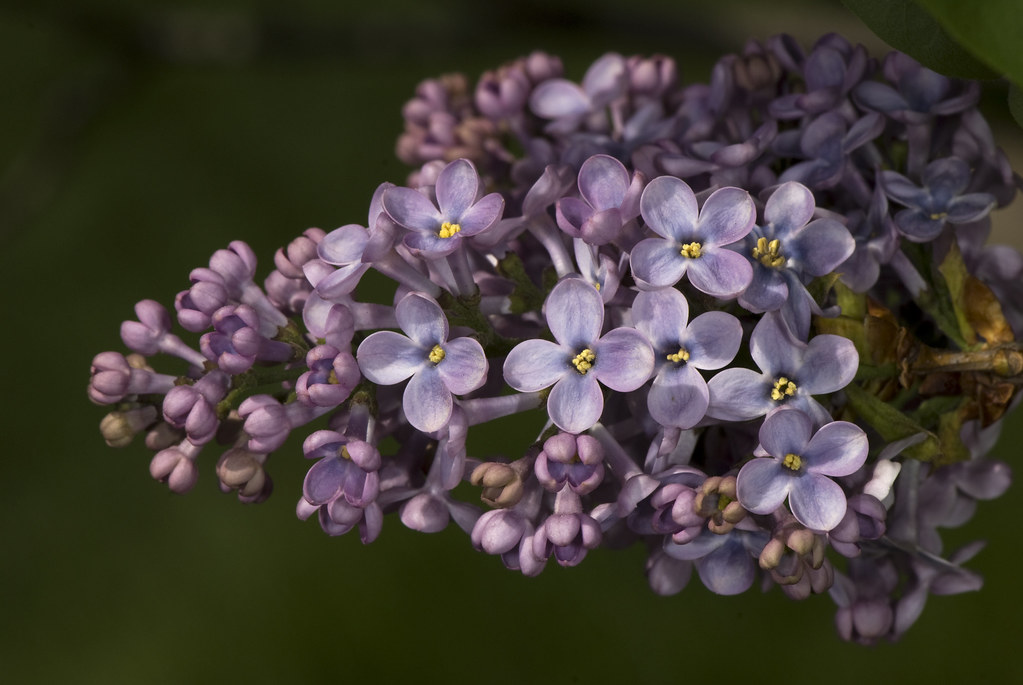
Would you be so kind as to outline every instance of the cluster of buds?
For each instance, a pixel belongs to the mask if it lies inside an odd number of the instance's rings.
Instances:
[[[416,168],[405,186],[382,183],[369,203],[367,224],[308,230],[275,255],[273,272],[258,286],[255,254],[241,241],[217,252],[174,300],[178,325],[198,341],[185,343],[162,305],[142,300],[120,334],[130,353],[105,352],[94,357],[89,397],[112,408],[100,427],[110,446],[124,446],[140,433],[153,454],[150,473],[176,493],[191,490],[207,457],[222,490],[254,503],[272,494],[267,458],[295,431],[309,425],[302,452],[312,463],[297,502],[298,517],[315,517],[329,536],[357,530],[364,544],[378,538],[388,513],[418,532],[437,532],[455,521],[477,549],[530,576],[551,562],[573,567],[603,543],[642,542],[648,548],[647,579],[658,594],[678,593],[693,575],[716,594],[741,594],[759,581],[797,599],[828,592],[837,605],[841,637],[865,643],[897,637],[917,619],[928,596],[978,589],[980,577],[963,566],[979,547],[945,551],[939,529],[965,524],[977,501],[1000,496],[1009,485],[1008,466],[986,457],[1023,380],[1022,256],[1010,247],[985,245],[992,210],[1011,202],[1018,182],[977,108],[978,85],[944,77],[895,52],[878,62],[840,37],[829,34],[807,51],[783,35],[719,60],[708,83],[682,86],[671,58],[604,55],[573,83],[556,58],[539,52],[483,75],[474,88],[464,75],[424,82],[407,106],[397,153]],[[529,441],[501,440],[485,458],[466,449],[469,430],[515,414]],[[372,269],[394,282],[389,305],[365,301],[363,276]],[[157,372],[157,357],[178,371]]]

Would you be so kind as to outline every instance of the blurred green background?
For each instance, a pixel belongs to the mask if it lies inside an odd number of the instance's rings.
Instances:
[[[331,539],[293,513],[307,465],[294,439],[270,460],[277,492],[265,505],[245,506],[218,492],[210,458],[195,491],[181,498],[150,479],[145,448],[108,449],[96,429],[104,412],[85,398],[89,361],[99,351],[122,348],[117,331],[137,300],[148,296],[170,305],[192,269],[234,238],[249,241],[269,271],[273,251],[306,228],[364,221],[370,195],[381,181],[402,182],[407,171],[392,155],[404,104],[420,80],[458,69],[471,77],[539,47],[561,56],[574,78],[604,51],[674,55],[686,81],[704,81],[715,58],[779,31],[793,33],[806,47],[820,34],[836,30],[882,54],[887,48],[837,2],[682,2],[666,0],[484,3],[337,2],[94,2],[7,2],[0,10],[0,238],[6,434],[0,497],[0,677],[8,683],[119,683],[389,681],[573,682],[776,681],[793,682],[1023,682],[1023,665],[1015,653],[1023,633],[1019,535],[1023,494],[1018,486],[999,501],[982,504],[967,530],[950,532],[953,542],[985,537],[991,544],[970,565],[987,578],[981,593],[931,599],[921,620],[899,643],[867,648],[841,643],[833,630],[833,603],[825,596],[794,603],[775,590],[728,598],[710,595],[696,579],[680,596],[659,598],[645,585],[643,549],[593,553],[574,570],[550,564],[541,577],[527,580],[476,551],[455,527],[434,536],[412,533],[390,518],[379,541],[365,549],[354,535]],[[1023,168],[1019,133],[1004,113],[1004,89],[994,83],[984,106],[1017,168]],[[1023,429],[1013,417],[995,455],[1016,465]],[[996,215],[998,239],[1022,246],[1017,213]]]

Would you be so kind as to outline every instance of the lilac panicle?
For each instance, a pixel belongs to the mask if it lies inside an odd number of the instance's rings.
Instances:
[[[216,251],[174,300],[181,338],[161,304],[142,299],[120,333],[130,353],[106,352],[94,357],[87,395],[107,407],[100,434],[114,447],[143,434],[152,476],[180,494],[194,487],[203,468],[214,471],[220,490],[252,504],[271,496],[270,457],[295,432],[311,462],[294,511],[333,536],[357,530],[364,544],[379,537],[387,516],[420,533],[438,532],[454,522],[478,549],[531,577],[553,560],[572,567],[598,547],[644,546],[649,584],[660,595],[679,592],[695,573],[712,592],[730,595],[773,583],[794,600],[830,591],[840,636],[863,643],[899,637],[919,616],[930,596],[976,590],[982,579],[966,567],[980,543],[946,553],[942,529],[967,523],[981,500],[1000,496],[1010,484],[1009,467],[989,456],[1023,377],[1015,333],[1023,332],[1023,257],[1013,247],[984,245],[1018,183],[977,106],[978,84],[946,78],[895,52],[879,65],[858,45],[831,33],[805,51],[791,36],[775,36],[718,60],[707,83],[679,84],[677,65],[669,57],[607,54],[592,64],[579,84],[566,80],[558,58],[538,52],[485,73],[475,84],[460,74],[424,81],[406,106],[397,155],[413,166],[403,185],[381,182],[371,197],[364,225],[339,221],[335,230],[308,229],[276,253],[270,274],[257,286],[255,252],[240,240]],[[517,414],[524,442],[468,447],[478,425]],[[879,444],[867,459],[867,436],[899,436]],[[480,503],[465,502],[465,488],[477,488]],[[370,284],[380,300],[365,301]]]

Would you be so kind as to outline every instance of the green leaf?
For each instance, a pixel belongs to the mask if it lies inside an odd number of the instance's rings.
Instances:
[[[908,448],[903,452],[906,456],[923,461],[935,461],[941,459],[943,455],[941,444],[938,436],[922,427],[901,411],[855,384],[851,384],[844,389],[850,408],[864,421],[876,430],[887,442],[892,442],[925,432],[926,436],[923,442]]]
[[[919,5],[911,0],[843,0],[843,4],[859,16],[862,21],[881,38],[895,48],[911,56],[930,69],[947,75],[961,78],[988,79],[996,78],[998,74],[992,68],[976,57],[945,30],[948,26],[931,15],[922,5],[933,11],[932,5],[956,5],[965,10],[976,12],[977,6],[986,3],[949,2],[921,0]]]
[[[1008,96],[1008,103],[1010,111],[1018,124],[1023,127],[1023,90],[1015,84],[1010,84]]]
[[[1005,75],[1018,86],[1023,86],[1023,52],[1020,48],[1020,42],[1023,37],[1023,9],[1019,0],[984,0],[980,2],[966,2],[962,0],[916,0],[920,7],[930,12],[945,32],[980,60],[996,71]]]
[[[971,345],[977,342],[976,332],[971,325],[966,309],[969,303],[965,302],[966,284],[969,274],[956,241],[953,241],[947,254],[937,269],[943,277],[948,289],[955,318],[958,323],[959,331],[967,344]]]

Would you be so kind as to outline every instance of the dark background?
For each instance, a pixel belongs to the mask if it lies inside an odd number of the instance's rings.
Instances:
[[[538,48],[560,55],[575,79],[604,51],[673,55],[686,82],[705,81],[716,57],[741,49],[744,41],[787,30],[808,47],[819,34],[837,30],[881,56],[887,48],[837,2],[546,2],[535,0],[482,9],[483,2],[415,3],[378,0],[359,8],[312,0],[283,3],[6,3],[0,10],[0,302],[3,308],[4,449],[0,478],[0,672],[6,682],[117,683],[387,681],[403,680],[613,682],[832,682],[1018,682],[1023,672],[1017,653],[1023,630],[1019,535],[1023,494],[1018,487],[996,502],[984,503],[966,530],[950,532],[952,544],[985,537],[991,544],[969,565],[987,577],[981,593],[931,599],[920,622],[898,643],[867,648],[841,643],[833,630],[833,604],[827,596],[792,603],[776,589],[727,598],[711,595],[696,579],[677,597],[659,598],[646,587],[643,549],[594,552],[574,570],[551,564],[538,579],[523,578],[474,550],[456,527],[432,536],[410,532],[390,517],[379,540],[365,549],[354,535],[331,539],[293,513],[307,465],[293,439],[269,462],[277,492],[265,505],[245,506],[218,492],[209,457],[195,491],[181,498],[150,478],[145,448],[108,449],[96,429],[104,412],[85,398],[89,361],[99,351],[121,348],[117,327],[142,297],[170,304],[191,270],[234,238],[249,241],[269,271],[272,251],[308,227],[364,223],[370,195],[381,181],[402,182],[408,170],[392,157],[403,105],[421,79],[460,69],[474,80],[480,72]],[[1019,130],[1004,121],[1004,91],[993,83],[984,108],[1019,168]],[[1016,466],[1023,427],[1012,417],[996,455]],[[1017,213],[995,215],[998,239],[1021,245]]]

